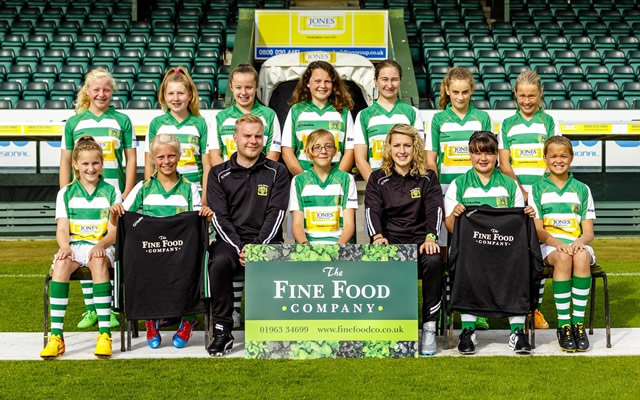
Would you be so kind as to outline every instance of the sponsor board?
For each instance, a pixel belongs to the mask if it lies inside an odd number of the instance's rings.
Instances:
[[[328,52],[343,52],[357,54],[373,60],[382,60],[388,58],[388,12],[384,10],[336,11],[298,10],[294,11],[284,10],[255,10],[255,60],[264,60],[276,55],[291,53],[298,53],[319,51]],[[326,57],[322,54],[316,55],[312,54],[300,58],[305,62],[312,62],[314,57]],[[331,62],[330,58],[323,61]]]
[[[352,357],[417,357],[418,332],[417,285],[417,247],[412,245],[247,245],[246,286],[245,308],[246,358],[289,358],[294,359]]]

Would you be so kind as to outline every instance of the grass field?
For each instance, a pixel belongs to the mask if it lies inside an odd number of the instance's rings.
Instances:
[[[356,398],[528,398],[602,398],[633,399],[640,398],[640,357],[469,357],[465,358],[431,358],[400,360],[352,360],[268,361],[229,359],[194,359],[35,362],[0,362],[0,399],[33,398],[96,398],[98,393],[113,398],[307,398],[311,399]],[[57,247],[54,241],[0,241],[0,332],[24,331],[37,332],[42,328],[42,299],[44,278]],[[640,239],[597,239],[593,244],[599,262],[610,275],[612,327],[640,327]],[[73,282],[66,329],[72,331],[83,310],[83,304],[79,284]],[[555,313],[548,281],[543,311],[554,327]],[[603,327],[602,290],[598,287],[598,304],[596,308],[596,327]],[[491,321],[493,327],[506,327],[506,321]]]

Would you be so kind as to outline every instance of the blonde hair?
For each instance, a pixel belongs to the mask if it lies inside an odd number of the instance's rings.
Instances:
[[[150,156],[153,157],[157,146],[160,144],[166,144],[170,145],[175,148],[175,149],[180,157],[181,151],[181,146],[179,141],[177,137],[173,135],[169,134],[157,134],[152,140],[149,146]]]
[[[324,129],[317,129],[312,131],[307,138],[306,143],[304,149],[305,154],[309,160],[313,160],[313,153],[312,149],[313,147],[321,137],[327,136],[327,135],[331,137],[332,145],[333,143],[335,147],[334,137],[332,133]]]
[[[447,93],[451,80],[458,80],[467,81],[469,85],[472,92],[474,88],[474,79],[471,73],[466,68],[462,67],[452,67],[443,79],[441,86],[440,96],[438,106],[439,109],[444,110],[451,101],[450,97]]]
[[[74,104],[75,110],[78,115],[90,107],[90,98],[87,92],[89,88],[94,82],[95,80],[102,79],[108,80],[113,92],[115,89],[116,84],[114,79],[110,72],[103,68],[97,68],[92,70],[86,74],[83,86],[78,90]]]
[[[166,111],[168,107],[165,97],[165,92],[167,87],[170,82],[178,82],[183,84],[187,90],[193,96],[188,106],[190,113],[197,117],[200,117],[198,92],[196,86],[187,69],[181,65],[177,67],[172,67],[166,72],[158,92],[158,99],[163,111]]]
[[[235,131],[237,131],[239,126],[243,124],[260,124],[263,128],[264,130],[264,124],[261,118],[253,114],[249,113],[248,114],[244,114],[237,119],[235,123]]]
[[[73,164],[77,162],[80,153],[84,151],[98,151],[100,159],[103,164],[104,161],[103,150],[100,144],[95,141],[93,137],[89,136],[84,136],[79,138],[74,147],[72,153],[72,163],[74,174],[75,179],[79,179],[79,170],[75,168]]]
[[[519,85],[532,85],[536,87],[540,93],[540,97],[538,103],[538,107],[542,109],[544,108],[543,97],[543,91],[541,79],[539,75],[534,71],[522,71],[518,76],[513,87],[514,95],[517,100],[517,91]]]
[[[414,151],[410,172],[410,176],[425,176],[427,173],[425,165],[424,150],[424,141],[413,126],[406,124],[395,124],[390,130],[386,136],[382,151],[382,163],[381,168],[384,172],[386,176],[390,176],[392,172],[394,164],[391,154],[391,142],[393,135],[403,135],[408,136],[412,139]]]

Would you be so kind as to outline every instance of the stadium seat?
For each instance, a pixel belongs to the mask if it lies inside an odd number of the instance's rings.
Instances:
[[[153,108],[150,100],[146,99],[140,99],[138,100],[132,100],[127,104],[127,108],[130,109],[151,109]]]
[[[470,41],[468,36],[464,35],[448,35],[445,42],[447,47],[450,51],[458,49],[461,50],[468,50],[470,47]]]
[[[613,66],[611,69],[611,80],[617,84],[620,89],[625,82],[631,82],[635,81],[636,77],[634,69],[627,65],[622,66]]]
[[[118,99],[112,98],[110,102],[110,106],[112,106],[116,109],[125,109],[127,104],[120,99]]]
[[[212,102],[211,107],[212,109],[216,109],[220,110],[225,108],[225,104],[224,100],[216,100]]]
[[[499,53],[496,50],[482,49],[477,51],[476,56],[476,60],[479,68],[482,70],[486,67],[491,66],[496,66],[501,64],[501,58]]]
[[[59,70],[64,63],[66,58],[66,52],[62,49],[48,49],[43,52],[40,63],[44,65],[54,65]]]
[[[429,35],[421,38],[423,53],[427,54],[429,50],[442,50],[445,48],[445,44],[444,37],[438,36]]]
[[[453,50],[450,55],[451,61],[454,66],[474,66],[476,63],[474,55],[471,50]]]
[[[491,33],[494,38],[494,40],[499,37],[504,36],[512,36],[514,32],[513,28],[511,24],[506,22],[496,22],[492,24],[491,29]]]
[[[198,39],[197,41],[196,35],[192,34],[179,34],[175,36],[173,43],[173,50],[189,50],[195,52],[197,45]]]
[[[102,36],[100,41],[98,44],[98,49],[114,49],[114,51],[117,51],[116,55],[119,54],[120,50],[122,47],[122,36],[115,34],[107,34]]]
[[[601,109],[602,107],[599,101],[597,100],[592,100],[584,99],[578,101],[577,104],[576,108],[579,109]]]
[[[558,77],[558,73],[556,67],[552,65],[542,65],[540,64],[535,66],[534,71],[539,75],[543,82],[548,81],[557,81]]]
[[[617,48],[622,51],[625,52],[632,50],[637,50],[640,46],[640,42],[636,36],[620,36],[617,40]]]
[[[201,100],[206,99],[209,103],[214,94],[215,94],[214,87],[212,83],[208,81],[197,81],[195,82],[198,93],[198,94]]]
[[[140,34],[128,34],[125,38],[123,45],[123,49],[138,49],[142,51],[147,47],[147,40],[148,40],[147,36]]]
[[[559,80],[565,83],[566,86],[574,82],[580,82],[584,81],[584,74],[580,66],[572,65],[574,66],[561,66]]]
[[[491,107],[489,101],[485,100],[472,100],[473,106],[479,109],[490,109]]]
[[[114,49],[97,49],[94,54],[91,61],[93,65],[99,65],[103,66],[108,70],[112,69],[115,63],[116,59],[116,54]]]
[[[590,50],[593,48],[592,39],[587,36],[574,36],[569,39],[569,47],[576,55],[579,51],[586,50]]]
[[[120,100],[125,107],[128,102],[130,98],[130,87],[127,81],[116,81],[116,86],[114,89],[112,98],[115,99]]]
[[[505,69],[502,65],[487,65],[482,68],[482,80],[484,84],[488,86],[490,83],[497,82],[503,82],[507,81]]]
[[[578,109],[578,102],[582,100],[593,100],[593,92],[591,84],[588,82],[573,82],[569,84],[569,98]]]
[[[194,66],[192,73],[192,77],[195,81],[206,82],[210,84],[215,89],[215,77],[216,73],[214,68],[211,66],[203,65],[201,66]]]
[[[622,66],[626,65],[627,61],[625,56],[623,52],[619,50],[607,50],[603,52],[603,63],[610,72],[613,68],[617,66]]]
[[[545,38],[545,48],[552,56],[558,51],[563,51],[569,49],[569,43],[566,37],[562,36],[549,36]]]
[[[70,82],[75,84],[73,85],[79,86],[84,79],[85,69],[82,65],[63,65],[60,69],[58,77],[59,82]]]
[[[17,65],[27,65],[33,71],[39,63],[40,59],[40,50],[32,48],[31,49],[26,48],[20,49],[18,53],[15,60]]]
[[[514,85],[515,81],[519,75],[521,73],[525,71],[530,71],[530,68],[526,65],[513,65],[508,68],[508,76],[507,76],[509,81],[512,86]]]
[[[69,100],[73,100],[77,92],[77,85],[73,82],[54,82],[52,86],[50,87],[49,98],[53,100],[62,100],[70,104]]]
[[[36,100],[18,100],[14,105],[14,109],[39,109],[40,107],[40,103]]]
[[[31,76],[32,72],[30,65],[17,65],[15,64],[10,66],[7,72],[7,76],[6,77],[7,81],[12,81],[19,82],[23,84],[31,80]]]
[[[565,36],[571,39],[575,37],[580,37],[584,36],[584,29],[583,25],[577,22],[571,21],[566,21],[561,24],[563,33]]]
[[[530,52],[528,56],[528,64],[531,69],[535,70],[539,66],[550,66],[551,62],[551,57],[549,53],[545,50],[536,50]]]
[[[74,49],[70,51],[66,61],[67,65],[77,65],[82,66],[85,71],[89,64],[91,57],[91,52],[87,49]]]
[[[617,45],[616,41],[613,37],[609,36],[595,36],[593,42],[594,49],[599,52],[602,58],[605,51],[610,50],[615,50]]]
[[[135,100],[148,100],[151,104],[151,108],[155,108],[157,93],[157,85],[153,82],[135,82],[131,88],[131,99],[130,103]]]
[[[608,34],[616,39],[622,36],[626,36],[631,34],[631,28],[628,23],[624,22],[612,22],[607,24],[608,26]]]
[[[505,52],[510,51],[518,50],[520,45],[517,37],[513,36],[502,36],[497,38],[496,44],[496,48],[503,57]]]
[[[429,50],[425,55],[425,61],[428,66],[435,65],[442,65],[449,66],[451,65],[450,61],[449,54],[446,50]]]
[[[593,65],[587,65],[586,70],[585,77],[586,75],[586,81],[590,82],[593,86],[599,82],[609,82],[609,73],[606,66],[600,65],[595,66]]]
[[[508,71],[511,66],[522,66],[526,65],[526,57],[523,51],[517,50],[511,50],[503,52],[503,64]]]
[[[514,95],[510,84],[506,82],[493,82],[488,85],[487,93],[492,107],[495,108],[494,105],[496,101],[501,100],[512,100]]]
[[[489,50],[493,50],[495,47],[494,39],[490,36],[486,35],[475,35],[471,37],[471,49],[475,51],[485,49]]]
[[[634,82],[627,82],[623,83],[622,88],[622,98],[630,103],[634,103],[636,100],[640,100],[640,82]]]
[[[607,109],[629,109],[629,104],[626,100],[622,100],[618,99],[619,100],[607,100],[604,104],[604,108]]]
[[[48,46],[49,36],[44,34],[30,34],[25,44],[25,49],[38,49],[42,53]],[[49,35],[52,36],[52,34]]]
[[[640,109],[640,99],[636,100],[634,100],[632,104],[632,109]]]
[[[216,84],[217,92],[219,96],[225,96],[228,85],[228,80],[230,71],[230,67],[227,65],[223,65],[219,70],[217,77]]]
[[[0,82],[0,99],[2,99],[10,102],[12,106],[20,99],[22,91],[22,83],[15,81],[13,82]]]
[[[12,105],[10,101],[2,99],[1,101],[0,99],[0,109],[11,109],[12,107]]]
[[[565,84],[562,82],[543,81],[542,85],[543,87],[543,95],[546,103],[548,104],[554,100],[566,100],[567,96]]]
[[[601,65],[601,59],[600,55],[597,51],[593,50],[580,50],[577,55],[578,64],[584,68],[592,65],[597,66]]]
[[[197,45],[197,50],[207,50],[211,49],[220,52],[224,51],[224,44],[221,36],[217,35],[202,35],[198,38]]]
[[[39,64],[41,65],[36,66],[35,70],[32,76],[32,80],[36,82],[44,82],[50,85],[57,80],[58,70],[55,65]]]
[[[595,85],[595,97],[601,104],[605,104],[606,100],[618,100],[620,97],[618,86],[613,82],[597,82]],[[591,80],[588,78],[589,82]]]
[[[49,90],[48,84],[44,82],[28,82],[23,86],[22,99],[25,100],[33,100],[37,101],[39,105],[43,104],[47,98]]]
[[[192,64],[194,51],[185,49],[174,49],[169,54],[168,63],[170,67],[179,66],[184,66],[190,72]]]
[[[44,102],[42,106],[43,109],[67,109],[67,104],[65,101],[61,100],[51,100],[49,99]]]
[[[517,109],[517,102],[513,100],[496,100],[493,105],[493,109],[506,109],[510,110]]]
[[[527,54],[531,51],[536,50],[543,50],[544,46],[543,39],[539,36],[535,36],[527,35],[521,37],[520,42],[520,46],[523,51]]]
[[[552,100],[550,104],[550,109],[574,109],[574,106],[572,101],[568,100]]]
[[[159,88],[163,78],[165,71],[157,65],[144,65],[140,67],[137,76],[137,80],[140,82],[153,82],[157,88]]]

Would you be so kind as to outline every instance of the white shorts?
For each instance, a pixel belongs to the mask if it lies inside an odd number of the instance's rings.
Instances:
[[[541,251],[543,260],[545,260],[552,252],[557,250],[558,249],[554,246],[547,245],[545,244],[541,244]],[[591,257],[591,261],[590,265],[594,265],[596,260],[594,252],[591,246],[587,245],[585,245],[585,247],[589,253]]]
[[[90,250],[95,246],[91,244],[73,244],[69,246],[74,255],[74,261],[80,264],[81,267],[88,267],[89,255]],[[110,267],[113,267],[115,263],[115,250],[114,246],[112,246],[106,249],[105,248],[106,256],[110,262]],[[55,264],[55,254],[54,259],[52,263],[52,269]]]

